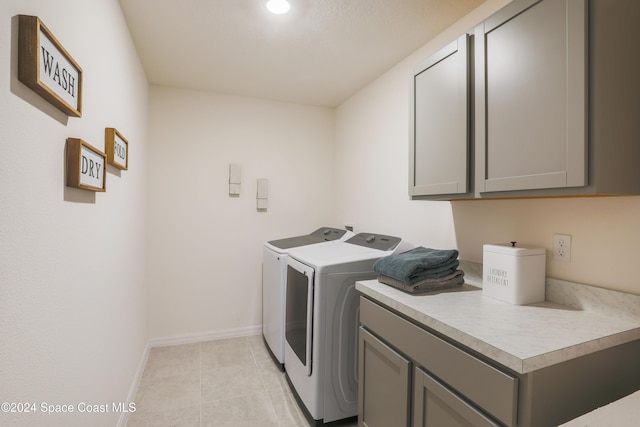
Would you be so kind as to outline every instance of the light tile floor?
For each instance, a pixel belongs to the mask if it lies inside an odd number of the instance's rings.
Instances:
[[[259,426],[305,427],[309,425],[292,395],[283,373],[279,371],[269,354],[260,335],[151,349],[135,400],[137,410],[129,416],[128,427],[149,426],[157,427],[176,426],[254,427]],[[339,426],[356,426],[356,423],[346,423]]]

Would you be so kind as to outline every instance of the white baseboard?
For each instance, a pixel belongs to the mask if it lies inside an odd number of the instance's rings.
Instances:
[[[225,330],[186,334],[164,337],[149,339],[141,357],[135,376],[126,401],[127,403],[134,402],[145,367],[147,363],[151,348],[158,347],[195,343],[220,339],[259,335],[262,333],[262,325],[252,326],[253,327],[235,328]],[[125,427],[128,421],[129,413],[123,412],[120,416],[117,427]]]
[[[237,328],[215,331],[192,333],[149,339],[149,348],[168,346],[194,343],[220,339],[259,335],[262,333],[262,326],[260,325],[248,327]]]
[[[148,341],[144,349],[142,356],[139,363],[131,386],[126,400],[128,406],[129,402],[134,402],[135,397],[137,394],[140,382],[149,357],[150,346]],[[117,427],[126,427],[129,417],[130,412],[121,412],[118,422]]]

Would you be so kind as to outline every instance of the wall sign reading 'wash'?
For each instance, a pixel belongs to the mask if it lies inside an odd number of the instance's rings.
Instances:
[[[19,15],[18,79],[68,116],[81,117],[82,103],[82,70],[79,66],[37,16]]]
[[[106,178],[105,174],[106,160],[106,155],[102,152],[84,141],[76,138],[67,138],[67,186],[82,189],[100,192],[106,191]]]
[[[107,157],[107,162],[117,168],[123,170],[128,170],[128,141],[119,131],[113,128],[105,128],[105,145]]]

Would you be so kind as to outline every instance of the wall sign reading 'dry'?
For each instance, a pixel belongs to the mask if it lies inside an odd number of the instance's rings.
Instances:
[[[106,192],[106,178],[105,174],[106,160],[106,155],[102,152],[79,138],[67,138],[67,186],[71,187],[99,192]]]
[[[82,105],[82,70],[60,43],[37,16],[19,15],[18,68],[18,79],[68,116],[81,117]]]

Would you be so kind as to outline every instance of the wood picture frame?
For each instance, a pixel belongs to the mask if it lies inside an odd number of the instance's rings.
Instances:
[[[50,31],[37,16],[19,15],[18,54],[18,79],[57,108],[69,116],[82,117],[82,69]]]
[[[105,128],[105,147],[107,158],[107,163],[121,170],[128,170],[128,161],[129,157],[128,152],[128,141],[116,128]]]
[[[102,192],[106,191],[106,175],[105,171],[106,165],[106,154],[81,139],[75,138],[67,138],[67,181],[66,185],[70,187],[98,192]]]

